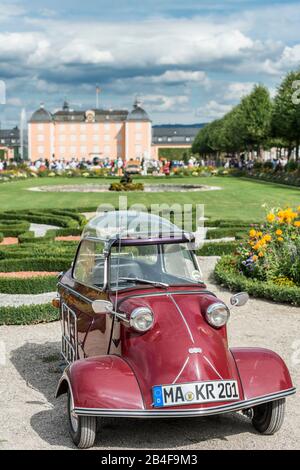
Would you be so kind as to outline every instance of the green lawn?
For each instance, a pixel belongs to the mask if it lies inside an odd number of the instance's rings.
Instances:
[[[231,177],[155,178],[150,177],[144,180],[140,177],[137,181],[146,181],[151,184],[168,183],[177,184],[181,183],[200,184],[220,186],[223,190],[219,191],[176,193],[121,193],[127,195],[129,204],[140,203],[149,207],[152,204],[160,204],[164,203],[171,204],[177,203],[186,204],[205,204],[205,214],[214,218],[223,219],[260,220],[264,217],[265,209],[261,206],[265,204],[270,207],[290,205],[297,208],[300,204],[300,193],[299,188]],[[118,206],[119,193],[47,193],[31,192],[26,189],[34,186],[72,184],[87,184],[108,183],[108,179],[59,178],[41,178],[0,184],[0,211],[11,210],[49,208],[74,208],[95,207],[106,202]]]

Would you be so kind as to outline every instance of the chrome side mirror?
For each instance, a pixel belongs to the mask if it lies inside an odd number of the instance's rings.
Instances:
[[[235,294],[231,297],[230,302],[232,306],[237,306],[235,307],[243,306],[248,302],[249,298],[249,297],[248,293],[244,292],[243,292]]]
[[[95,314],[104,314],[111,313],[113,310],[113,305],[110,301],[102,300],[94,300],[92,303],[92,308]]]

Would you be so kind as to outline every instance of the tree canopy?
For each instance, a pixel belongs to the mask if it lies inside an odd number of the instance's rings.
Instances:
[[[262,85],[255,85],[251,93],[241,99],[240,103],[222,118],[208,124],[200,130],[193,144],[192,152],[202,155],[217,155],[221,152],[235,155],[247,151],[256,151],[260,156],[263,149],[269,148],[273,145],[280,147],[298,148],[300,143],[300,92],[298,97],[296,84],[300,90],[300,72],[291,72],[285,78],[278,88],[275,98],[271,99],[268,89]]]

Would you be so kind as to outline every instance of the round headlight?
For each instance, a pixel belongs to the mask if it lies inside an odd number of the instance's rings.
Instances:
[[[222,303],[215,303],[210,305],[207,309],[206,314],[206,318],[209,324],[213,326],[214,327],[219,328],[225,325],[229,319],[230,315],[230,312],[226,305]]]
[[[139,332],[145,332],[152,328],[154,321],[153,314],[151,310],[149,308],[145,307],[141,307],[133,310],[130,317],[130,326]]]

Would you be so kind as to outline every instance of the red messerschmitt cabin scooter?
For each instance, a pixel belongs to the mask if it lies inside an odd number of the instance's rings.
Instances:
[[[228,348],[226,325],[230,314],[229,308],[205,286],[192,246],[193,236],[184,232],[166,220],[146,213],[119,211],[98,215],[89,222],[84,231],[72,268],[60,276],[58,287],[58,298],[53,303],[60,307],[62,331],[62,355],[67,364],[57,389],[57,397],[67,392],[69,426],[73,441],[80,449],[94,445],[97,417],[176,418],[198,417],[236,411],[242,411],[250,418],[256,430],[264,434],[273,434],[280,428],[284,418],[285,398],[295,392],[288,369],[282,359],[270,350],[258,348]],[[244,305],[248,299],[247,293],[232,296],[231,304],[236,306]]]

